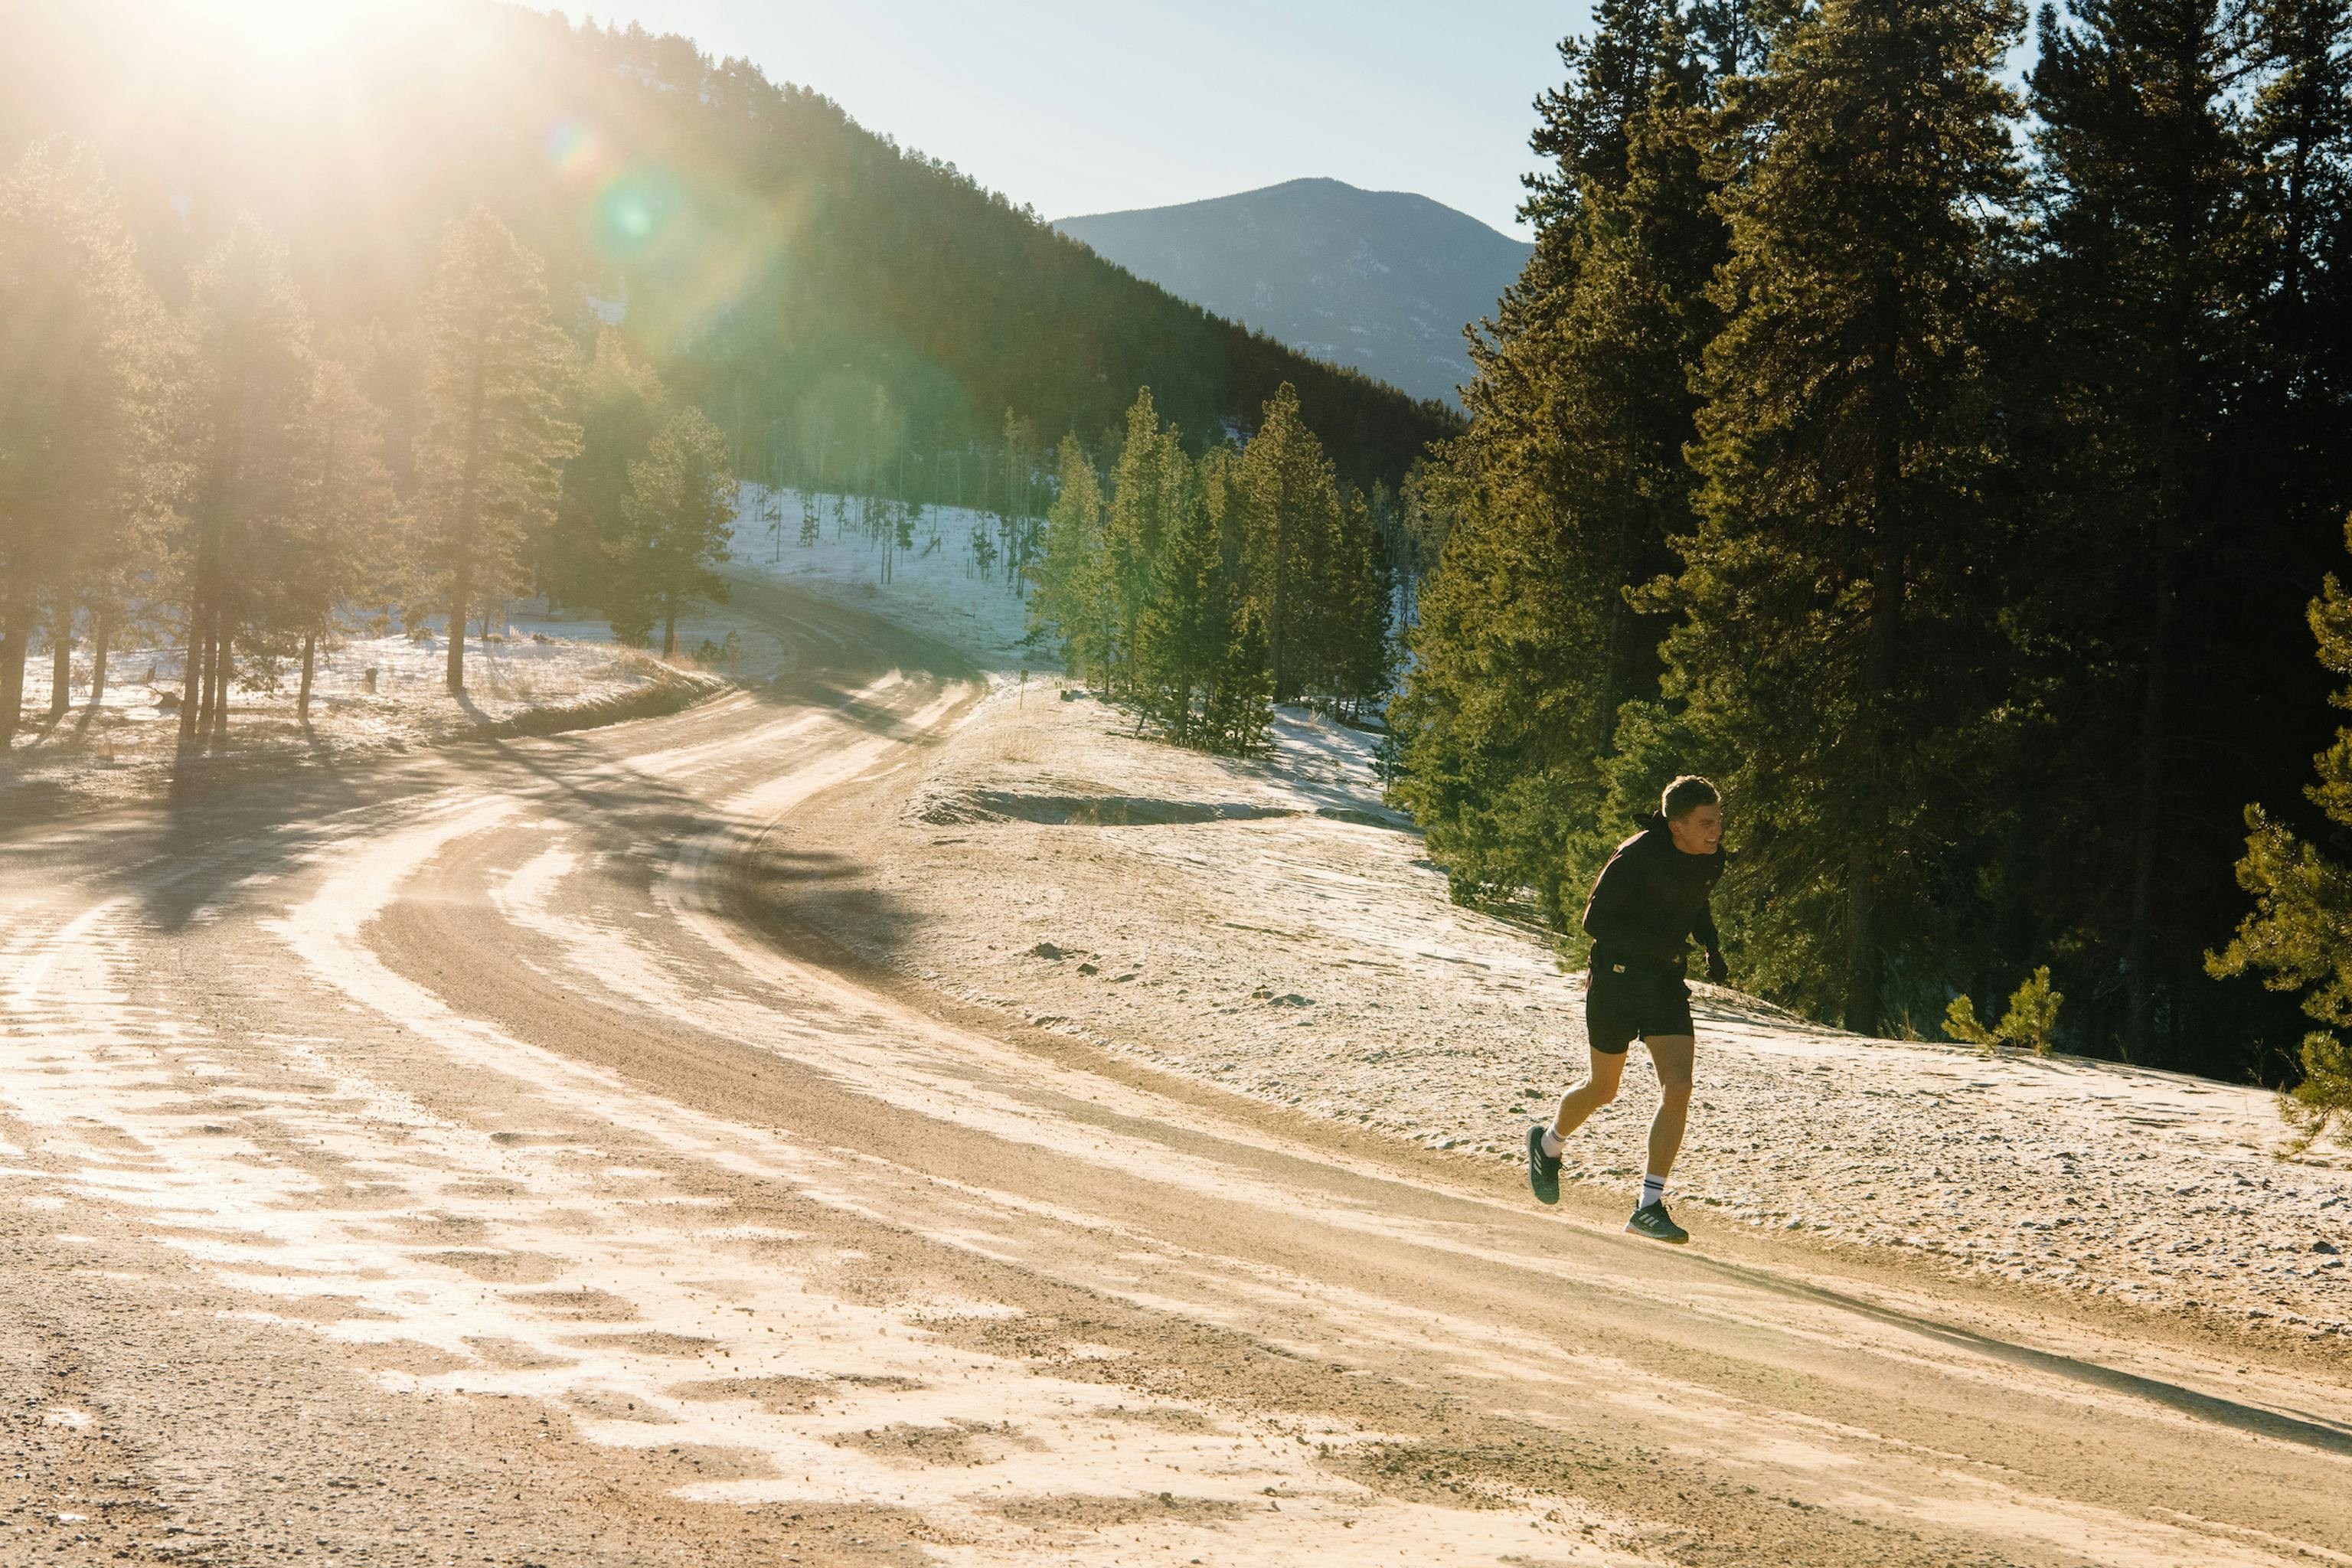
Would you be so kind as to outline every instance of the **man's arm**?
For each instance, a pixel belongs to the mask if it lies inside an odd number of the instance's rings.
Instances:
[[[1706,977],[1710,983],[1720,984],[1727,981],[1728,970],[1720,950],[1720,942],[1711,908],[1711,898],[1702,901],[1701,911],[1694,932],[1705,951]]]
[[[1582,917],[1582,929],[1596,945],[1622,944],[1633,938],[1633,911],[1638,904],[1641,868],[1631,853],[1631,845],[1621,847],[1605,866],[1594,885]]]

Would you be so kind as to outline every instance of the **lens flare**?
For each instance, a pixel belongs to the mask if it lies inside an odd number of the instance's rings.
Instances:
[[[548,158],[562,178],[581,183],[593,178],[605,163],[601,140],[588,127],[577,121],[563,121],[550,128],[543,141]]]
[[[658,241],[676,205],[674,187],[667,178],[656,171],[634,170],[623,173],[603,187],[595,205],[605,248],[624,255],[644,250]]]

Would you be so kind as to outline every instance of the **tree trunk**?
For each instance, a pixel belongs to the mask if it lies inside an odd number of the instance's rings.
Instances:
[[[2132,887],[2124,956],[2127,1011],[2121,1049],[2126,1061],[2147,1061],[2152,1025],[2154,980],[2150,957],[2156,868],[2161,826],[2168,677],[2168,645],[2173,618],[2177,548],[2168,527],[2160,540],[2137,760],[2138,775],[2132,842]]]
[[[667,616],[665,625],[663,656],[666,659],[675,657],[677,650],[677,616],[674,606]]]
[[[1285,641],[1287,575],[1287,525],[1282,511],[1277,510],[1275,536],[1275,575],[1269,642],[1269,667],[1273,680],[1273,700],[1279,704],[1286,697]]]
[[[92,680],[89,709],[94,714],[100,706],[106,687],[112,622],[111,613],[102,605],[93,609],[92,643],[93,659]]]
[[[200,673],[198,679],[195,724],[200,741],[209,733],[210,721],[216,699],[219,639],[212,623],[218,617],[216,609],[208,607],[205,641],[198,655]]]
[[[204,604],[200,593],[191,596],[188,626],[184,640],[181,711],[179,717],[178,746],[184,752],[192,747],[195,740],[203,648],[207,638]]]
[[[298,700],[298,721],[307,723],[314,679],[315,654],[317,637],[314,631],[306,633],[303,647],[302,662]]]
[[[20,598],[0,609],[0,750],[10,744],[21,722],[23,673],[30,645],[26,626],[28,607]]]
[[[214,668],[214,693],[210,722],[210,733],[213,741],[225,742],[226,738],[227,713],[234,674],[234,651],[233,636],[225,631],[218,636]]]
[[[1608,608],[1604,645],[1603,670],[1595,752],[1605,755],[1613,744],[1614,725],[1630,660],[1631,607],[1625,601],[1633,542],[1634,511],[1632,495],[1622,494],[1619,497],[1620,524],[1610,585],[1611,600]],[[1620,469],[1630,471],[1631,439]]]
[[[1877,1035],[1881,1026],[1883,945],[1877,924],[1886,822],[1884,758],[1895,741],[1885,712],[1893,693],[1902,577],[1892,542],[1882,541],[1874,568],[1866,685],[1862,696],[1863,719],[1872,736],[1861,807],[1853,825],[1847,868],[1847,982],[1843,1020],[1845,1028],[1863,1035]]]
[[[467,620],[466,608],[470,600],[478,522],[477,505],[487,366],[478,353],[471,370],[467,413],[467,445],[460,479],[456,534],[457,546],[447,627],[449,645],[446,661],[446,686],[453,694],[463,690],[463,648]]]
[[[61,719],[70,707],[70,698],[72,606],[70,598],[61,593],[54,613],[51,635],[52,646],[52,683],[47,717],[52,723]]]
[[[464,647],[467,602],[471,588],[470,562],[461,560],[453,585],[448,617],[448,646],[446,662],[446,689],[453,693],[462,691],[464,685]]]

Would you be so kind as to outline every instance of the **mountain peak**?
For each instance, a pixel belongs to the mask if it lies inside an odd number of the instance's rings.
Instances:
[[[1470,369],[1462,336],[1463,327],[1490,312],[1533,248],[1427,196],[1407,192],[1365,190],[1328,176],[1308,176],[1253,190],[1162,207],[1072,216],[1053,226],[1121,267],[1216,313],[1243,321],[1302,352],[1362,371],[1418,396],[1453,402]]]

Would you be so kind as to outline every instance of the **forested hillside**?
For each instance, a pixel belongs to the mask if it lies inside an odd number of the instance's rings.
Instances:
[[[1248,433],[1276,395],[1338,474],[1379,489],[1453,416],[1214,319],[1113,268],[953,171],[859,128],[813,90],[777,87],[741,61],[714,66],[688,44],[474,3],[244,35],[205,12],[101,2],[89,6],[6,5],[0,21],[0,743],[20,728],[26,660],[45,642],[52,668],[47,734],[67,712],[79,646],[95,712],[113,638],[134,628],[179,651],[183,747],[224,742],[233,695],[299,676],[305,713],[316,649],[361,617],[379,630],[446,621],[448,688],[463,689],[466,625],[490,638],[512,594],[597,609],[622,637],[674,651],[681,612],[719,595],[738,477],[819,489],[985,509],[1003,541],[974,536],[975,560],[1024,584],[1053,488],[1051,437],[1072,430],[1109,457],[1147,381],[1196,452]]]
[[[211,53],[185,11],[109,0],[68,6],[9,0],[0,9],[0,163],[12,162],[33,138],[67,132],[96,148],[120,196],[141,268],[169,303],[184,298],[192,268],[245,213],[286,244],[294,278],[329,333],[403,332],[428,277],[438,235],[476,203],[497,214],[544,263],[558,321],[584,344],[600,300],[678,392],[710,413],[749,465],[826,483],[869,478],[929,498],[994,502],[971,448],[998,448],[1008,408],[1045,431],[1112,431],[1141,384],[1200,440],[1248,417],[1286,380],[1345,473],[1391,480],[1452,416],[1238,330],[1105,264],[966,175],[852,121],[814,86],[777,85],[744,61],[711,62],[685,38],[598,29],[489,3],[385,11],[299,72]]]
[[[2352,8],[2336,0],[2073,5],[2044,13],[2022,92],[2007,71],[2026,19],[2014,3],[1748,5],[1606,0],[1592,37],[1563,46],[1567,82],[1544,100],[1533,145],[1552,163],[1528,200],[1539,247],[1478,351],[1470,432],[1447,443],[1411,492],[1423,531],[1445,540],[1422,608],[1401,720],[1407,798],[1465,898],[1528,889],[1562,926],[1633,812],[1677,770],[1710,772],[1726,786],[1733,866],[1720,897],[1739,983],[1856,1030],[1937,1032],[1956,996],[1986,1012],[2047,965],[2066,1047],[2280,1082],[2313,1060],[2293,1001],[2207,970],[2249,905],[2234,880],[2253,803],[2288,831],[2246,876],[2295,918],[2231,959],[2294,991],[2326,982],[2352,920],[2343,873],[2317,853],[2331,826],[2304,791],[2332,726],[2305,608],[2341,555],[2352,483]],[[2344,998],[2321,987],[2311,1006],[2340,1026]]]

